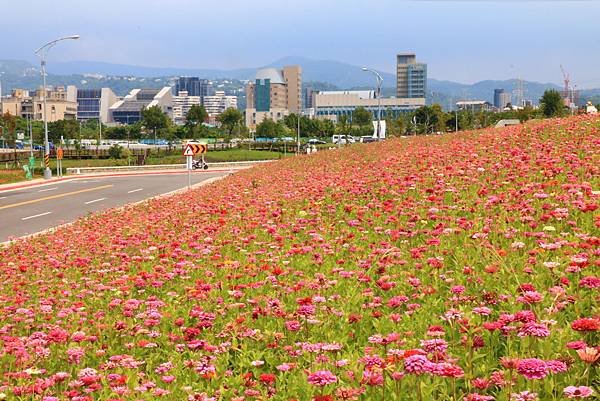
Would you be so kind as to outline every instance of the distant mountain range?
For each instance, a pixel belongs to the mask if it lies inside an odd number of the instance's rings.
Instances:
[[[372,75],[364,72],[361,67],[341,62],[328,60],[317,60],[301,57],[285,57],[262,67],[227,70],[147,67],[89,61],[53,62],[48,64],[48,85],[74,85],[85,88],[105,86],[111,88],[120,96],[137,87],[156,87],[174,84],[175,78],[180,75],[195,76],[221,81],[230,80],[237,81],[252,80],[257,69],[267,67],[281,67],[285,65],[302,65],[303,80],[308,86],[312,82],[320,84],[315,87],[326,85],[329,89],[357,89],[371,88],[375,85]],[[466,84],[428,78],[428,103],[441,103],[446,108],[450,108],[458,100],[476,99],[492,102],[494,89],[501,88],[513,94],[519,85],[516,79],[500,81],[488,80],[470,84]],[[30,89],[40,86],[41,80],[38,66],[22,60],[0,60],[0,80],[4,93],[15,87]],[[537,102],[546,89],[562,89],[555,84],[523,81],[524,98]],[[394,74],[380,71],[384,81],[383,96],[394,96],[396,79]],[[581,97],[582,101],[589,99],[600,99],[600,89],[582,90]],[[228,88],[239,95],[244,86],[241,81]]]

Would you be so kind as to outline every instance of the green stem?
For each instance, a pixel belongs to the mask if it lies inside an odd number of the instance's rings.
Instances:
[[[415,378],[415,384],[417,396],[418,401],[422,401],[422,396],[420,386],[420,382],[418,374]]]

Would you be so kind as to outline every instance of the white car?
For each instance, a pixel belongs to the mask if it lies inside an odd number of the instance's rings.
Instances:
[[[335,144],[342,144],[355,143],[355,140],[353,136],[347,135],[333,135],[332,138],[332,142]]]

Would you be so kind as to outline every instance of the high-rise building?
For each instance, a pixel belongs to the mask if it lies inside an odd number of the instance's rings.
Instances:
[[[134,89],[127,96],[110,107],[110,112],[112,121],[122,124],[133,124],[142,120],[142,109],[157,106],[170,117],[172,116],[172,98],[171,87],[164,87],[161,89]]]
[[[78,89],[76,95],[78,107],[77,110],[77,118],[79,121],[96,120],[100,120],[105,124],[111,122],[110,117],[109,108],[118,101],[114,92],[109,88],[102,88],[100,89]]]
[[[199,96],[202,101],[203,96],[208,96],[212,94],[212,85],[208,79],[200,79],[197,77],[179,77],[175,89],[175,95],[177,95],[183,91],[187,92],[188,96]]]
[[[511,103],[512,95],[503,89],[494,89],[494,106],[495,108],[500,110],[504,109],[507,105]]]
[[[287,66],[283,68],[282,72],[287,88],[287,109],[291,112],[298,113],[302,108],[302,81],[301,70],[300,66]]]
[[[247,99],[246,116],[246,125],[251,129],[253,129],[266,118],[270,118],[277,122],[290,113],[298,113],[302,108],[302,79],[300,66],[288,66],[280,70],[273,68],[260,69],[257,73],[254,82],[247,83],[246,92]]]
[[[425,98],[427,90],[427,64],[423,63],[418,63],[416,59],[416,55],[412,53],[397,54],[397,98]]]

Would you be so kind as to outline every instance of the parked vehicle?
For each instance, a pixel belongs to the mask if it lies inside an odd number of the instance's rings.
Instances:
[[[318,139],[313,138],[308,140],[308,144],[313,145],[322,144],[326,144],[326,142]]]
[[[360,143],[366,143],[377,142],[378,140],[378,139],[372,136],[364,136],[360,137]]]
[[[354,143],[356,142],[354,137],[349,135],[333,135],[332,138],[332,142],[335,144],[345,144]]]

